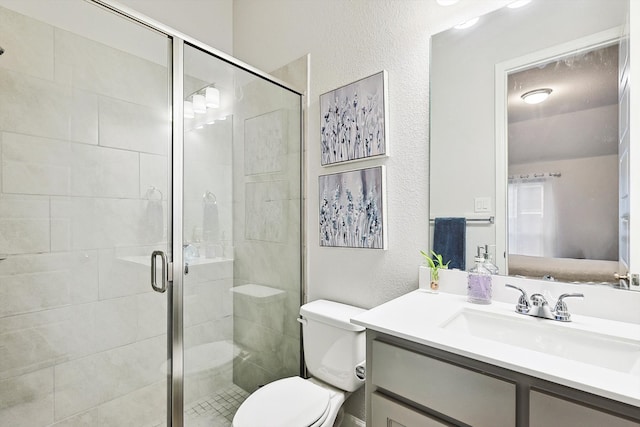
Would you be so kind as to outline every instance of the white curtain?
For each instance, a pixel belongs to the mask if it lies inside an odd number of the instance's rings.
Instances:
[[[556,257],[556,215],[553,191],[553,178],[547,177],[530,179],[510,179],[508,185],[508,219],[509,253],[514,254],[547,257]]]

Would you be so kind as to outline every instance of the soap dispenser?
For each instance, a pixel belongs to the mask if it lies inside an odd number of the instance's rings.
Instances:
[[[492,284],[491,273],[484,265],[485,259],[482,246],[478,246],[477,250],[477,254],[475,258],[475,264],[468,272],[467,300],[470,302],[480,304],[490,304],[492,296]]]
[[[483,253],[484,259],[483,266],[493,275],[497,275],[499,271],[499,268],[493,263],[491,254],[489,250],[489,245],[485,244],[484,249],[484,255]]]

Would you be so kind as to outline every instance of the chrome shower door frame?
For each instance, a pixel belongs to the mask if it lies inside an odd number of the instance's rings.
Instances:
[[[304,199],[306,199],[304,138],[305,132],[304,120],[307,100],[306,95],[285,82],[280,80],[225,53],[111,0],[85,0],[167,36],[171,41],[170,53],[171,57],[169,84],[172,138],[168,155],[170,182],[167,198],[169,204],[167,222],[167,226],[170,252],[167,256],[167,333],[168,337],[167,350],[168,369],[167,376],[167,427],[184,427],[184,348],[183,325],[183,254],[182,243],[184,239],[183,233],[184,135],[184,86],[184,48],[187,43],[223,61],[294,93],[300,95],[300,134],[301,148],[300,152],[301,184],[301,226],[300,247],[301,255],[300,278],[301,288],[300,292],[301,304],[306,301],[305,270],[305,250],[306,244]],[[304,362],[301,356],[301,372],[304,368]]]

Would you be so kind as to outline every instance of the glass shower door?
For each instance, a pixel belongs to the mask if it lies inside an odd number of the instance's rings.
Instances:
[[[170,125],[169,120],[169,38],[82,0],[61,2],[43,0],[22,2],[0,0],[0,44],[5,52],[0,55],[0,300],[0,426],[157,426],[166,424],[167,390],[167,295],[153,292],[149,283],[150,255],[153,250],[168,251],[171,233],[168,227]]]
[[[301,96],[194,47],[186,44],[184,50],[184,180],[183,184],[184,288],[184,426],[229,426],[237,408],[248,395],[262,385],[280,378],[300,374],[300,342],[298,318],[301,287],[301,207],[300,186],[301,160]]]

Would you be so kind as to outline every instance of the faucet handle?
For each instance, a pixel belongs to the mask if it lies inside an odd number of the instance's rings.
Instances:
[[[543,307],[548,305],[547,301],[543,295],[539,293],[536,293],[531,296],[531,302],[533,306],[539,307]]]
[[[570,314],[567,306],[565,302],[564,303],[564,298],[573,297],[583,298],[585,296],[581,293],[569,293],[567,294],[563,294],[559,297],[554,309],[554,318],[559,321],[566,322],[570,322]]]
[[[519,287],[509,284],[505,284],[505,288],[506,287],[512,288],[520,291],[521,293],[516,306],[516,312],[523,314],[528,313],[530,309],[530,305],[526,291]]]

